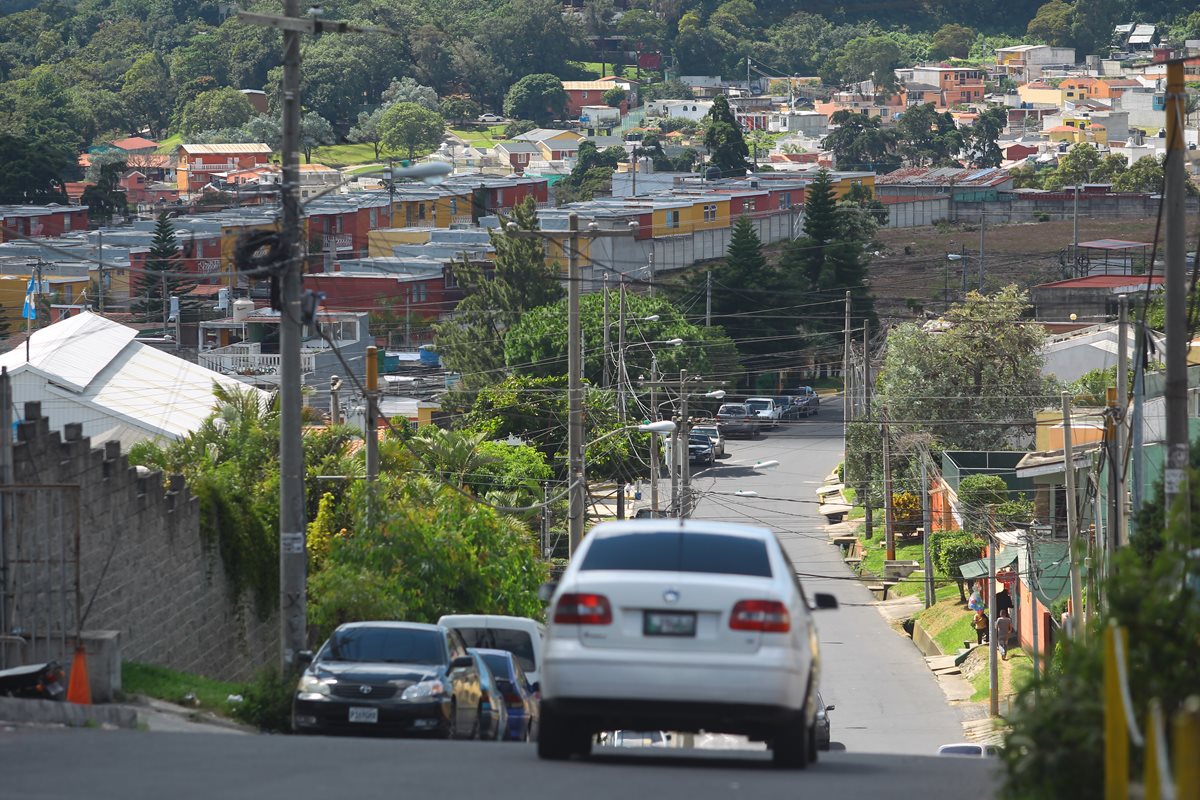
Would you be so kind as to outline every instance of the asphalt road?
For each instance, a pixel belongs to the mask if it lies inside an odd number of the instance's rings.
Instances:
[[[784,423],[753,441],[735,440],[727,442],[727,458],[694,476],[693,491],[698,500],[693,517],[734,522],[758,522],[777,531],[807,590],[834,593],[841,606],[837,611],[819,612],[817,620],[821,643],[823,700],[837,707],[830,715],[833,742],[852,753],[933,754],[939,745],[963,740],[961,711],[947,705],[945,696],[911,640],[893,630],[873,606],[873,597],[845,566],[838,548],[828,543],[823,517],[818,515],[815,490],[842,459],[841,399],[825,399],[817,416]],[[757,471],[750,468],[756,461],[779,460],[779,467]],[[738,496],[738,492],[756,492],[756,497]]]
[[[736,798],[801,797],[887,798],[895,800],[959,797],[984,800],[993,796],[995,761],[982,759],[886,756],[845,753],[822,754],[822,761],[803,772],[773,769],[766,752],[660,750],[605,752],[585,761],[539,762],[532,746],[523,744],[169,733],[88,730],[7,732],[0,728],[0,797],[15,800],[127,800],[131,798],[291,800],[295,798],[420,798],[485,797],[503,800],[555,800],[568,795],[574,800],[612,800],[618,798],[711,800]]]

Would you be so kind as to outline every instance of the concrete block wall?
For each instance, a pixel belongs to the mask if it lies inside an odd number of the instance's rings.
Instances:
[[[277,615],[261,621],[249,599],[233,600],[216,545],[203,542],[200,532],[198,503],[179,476],[171,476],[166,487],[162,474],[132,467],[115,440],[94,448],[77,425],[67,425],[62,433],[51,431],[38,403],[27,403],[13,451],[16,484],[78,486],[78,519],[80,534],[80,606],[85,612],[84,629],[118,631],[122,659],[149,663],[232,681],[247,680],[278,656],[279,626]],[[46,488],[16,495],[14,505],[15,525],[29,541],[50,534],[44,496],[38,504],[37,494],[49,494],[60,508],[57,524],[75,525],[74,490]],[[70,665],[69,652],[59,660]],[[45,602],[45,593],[33,595]]]

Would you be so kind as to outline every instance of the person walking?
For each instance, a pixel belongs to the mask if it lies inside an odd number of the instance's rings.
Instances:
[[[1001,653],[1002,660],[1007,660],[1007,654],[1009,643],[1013,633],[1014,628],[1008,608],[1001,610],[995,623],[995,634],[997,638],[997,644]]]
[[[990,622],[986,613],[981,609],[976,611],[973,622],[977,637],[977,644],[982,644],[987,641],[989,633]]]

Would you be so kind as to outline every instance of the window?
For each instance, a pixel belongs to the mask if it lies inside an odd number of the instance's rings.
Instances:
[[[710,204],[703,207],[703,218],[705,222],[711,222],[716,220],[717,216],[717,206],[714,204]]]
[[[377,223],[378,217],[377,213],[378,209],[372,208],[369,213],[369,224],[372,229],[378,227]]]
[[[772,572],[765,542],[756,538],[711,534],[680,533],[676,531],[630,534],[601,538],[593,541],[581,566],[581,570],[612,570],[661,571],[743,575],[771,577]]]
[[[451,197],[449,200],[450,213],[453,215],[457,215],[458,211],[458,199],[455,197]]]
[[[68,213],[63,215],[63,228],[64,232],[70,231],[72,228],[72,214]]]
[[[444,271],[444,287],[448,289],[458,288],[457,280],[454,272],[451,268]]]
[[[410,629],[382,627],[354,627],[341,630],[332,637],[317,657],[318,661],[411,663],[418,664],[441,664],[446,661],[438,632],[434,630]]]
[[[779,197],[780,208],[785,209],[790,209],[792,206],[792,201],[790,193],[782,193]]]
[[[426,203],[418,203],[418,214],[417,216],[419,220],[424,220],[426,217]]]
[[[526,670],[537,670],[534,648],[530,635],[527,631],[502,628],[466,628],[456,627],[469,648],[497,649],[507,651],[515,656],[519,664]],[[493,660],[499,656],[484,656],[485,661],[491,665]],[[508,673],[507,664],[503,672]]]
[[[679,214],[678,210],[670,210],[665,212],[665,223],[667,228],[679,228]]]
[[[754,199],[749,199],[744,202],[744,211],[748,213],[754,213],[757,209],[757,201]]]
[[[418,283],[410,287],[410,298],[412,302],[421,303],[426,301],[428,296],[428,289],[425,283]]]

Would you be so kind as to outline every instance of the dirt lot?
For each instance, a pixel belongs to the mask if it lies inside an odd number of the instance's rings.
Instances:
[[[979,284],[978,259],[981,231],[974,223],[879,231],[878,238],[884,246],[871,266],[870,279],[881,315],[909,316],[923,309],[940,310],[946,297],[954,302],[961,290],[965,264],[968,289],[976,289]],[[984,285],[989,291],[1013,281],[1024,287],[1069,277],[1060,259],[1072,242],[1072,221],[1065,221],[989,226],[985,233]],[[1090,220],[1080,219],[1080,241],[1109,238],[1148,242],[1154,238],[1155,219]],[[1195,241],[1196,219],[1190,221],[1189,248]],[[947,260],[947,253],[965,253],[967,257],[956,261]]]

